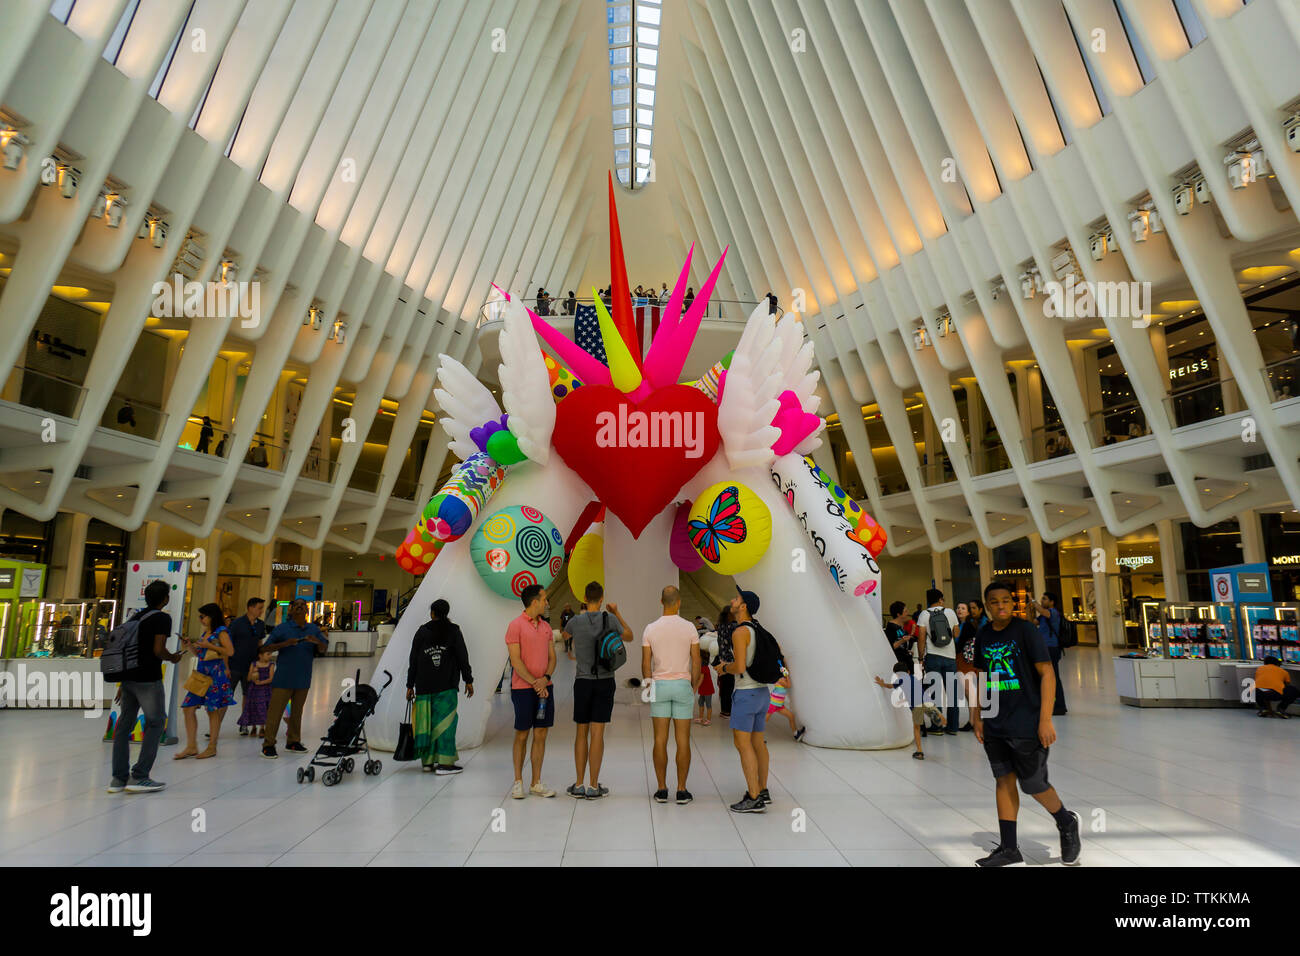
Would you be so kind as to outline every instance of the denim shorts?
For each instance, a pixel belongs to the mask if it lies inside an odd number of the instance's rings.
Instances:
[[[735,690],[732,697],[732,705],[730,715],[730,728],[734,731],[753,733],[762,733],[765,728],[768,707],[770,703],[770,692],[767,687]]]
[[[689,679],[664,680],[660,679],[653,682],[654,699],[651,705],[651,717],[689,720],[693,717],[695,697]]]

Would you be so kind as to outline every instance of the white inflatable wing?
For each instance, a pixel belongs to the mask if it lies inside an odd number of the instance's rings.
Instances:
[[[450,439],[448,447],[462,461],[481,451],[470,437],[470,431],[501,417],[502,411],[488,388],[484,385],[461,363],[442,353],[437,379],[441,387],[434,390],[435,399],[446,414],[442,424]]]
[[[552,435],[556,419],[556,404],[553,397],[542,351],[526,309],[517,298],[504,307],[504,327],[499,337],[499,349],[503,360],[498,370],[503,392],[502,401],[509,416],[508,425],[518,442],[521,451],[532,461],[544,467],[549,461]]]

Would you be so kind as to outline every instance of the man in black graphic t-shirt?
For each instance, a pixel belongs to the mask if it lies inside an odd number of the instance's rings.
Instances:
[[[1055,695],[1055,677],[1048,652],[1036,627],[1014,616],[1014,600],[1009,584],[995,580],[984,589],[985,604],[990,620],[976,633],[974,667],[984,680],[989,701],[988,710],[972,708],[972,720],[976,737],[984,746],[996,783],[996,800],[1001,842],[990,855],[977,861],[976,866],[993,867],[1024,863],[1015,838],[1019,803],[1016,786],[1036,799],[1055,818],[1060,835],[1062,863],[1077,864],[1081,850],[1079,816],[1066,808],[1047,778],[1048,747],[1057,740],[1051,717]]]

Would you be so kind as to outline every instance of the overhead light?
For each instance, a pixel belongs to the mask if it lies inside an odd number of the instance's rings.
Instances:
[[[1145,242],[1151,233],[1149,221],[1150,211],[1145,208],[1129,211],[1128,218],[1134,242]]]
[[[331,337],[337,344],[343,344],[346,334],[347,328],[346,323],[340,319],[335,321]]]
[[[63,198],[73,198],[77,190],[80,175],[80,171],[64,163],[57,163],[56,182]]]
[[[913,341],[915,350],[921,350],[930,344],[928,332],[924,327],[920,327],[913,330]]]
[[[1173,189],[1173,196],[1176,210],[1179,215],[1187,215],[1191,212],[1194,202],[1194,194],[1192,184],[1185,182],[1180,184]]]
[[[154,248],[162,248],[166,241],[167,231],[167,224],[156,217],[153,217],[148,220],[148,232],[151,243]]]
[[[115,229],[120,226],[126,203],[124,199],[117,193],[108,191],[105,195],[105,203],[103,216],[107,227]]]
[[[1289,147],[1293,152],[1300,152],[1300,111],[1290,117],[1284,124],[1283,128],[1286,135],[1286,140]]]
[[[1108,232],[1095,232],[1089,239],[1090,252],[1094,260],[1099,261],[1103,259],[1110,249],[1110,244],[1113,240],[1112,235]]]
[[[1257,142],[1253,142],[1225,156],[1223,161],[1227,169],[1229,183],[1233,189],[1241,189],[1257,181],[1261,175],[1266,174],[1268,170],[1267,161]]]
[[[1041,291],[1043,284],[1043,280],[1036,266],[1032,266],[1027,270],[1019,275],[1019,280],[1022,291],[1022,296],[1026,299],[1033,299],[1037,291]]]
[[[237,265],[234,261],[228,258],[224,258],[221,263],[221,283],[224,284],[230,283],[235,281],[238,273]]]
[[[323,327],[324,317],[323,310],[317,306],[313,306],[309,308],[306,320],[304,324],[309,325],[315,330],[319,330]]]
[[[18,168],[25,154],[25,147],[32,142],[25,134],[11,127],[0,128],[0,158],[5,169],[13,170]]]

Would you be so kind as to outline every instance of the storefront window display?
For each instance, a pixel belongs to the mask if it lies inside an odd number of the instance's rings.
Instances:
[[[1010,583],[1016,603],[1015,614],[1028,618],[1030,614],[1029,606],[1032,599],[1036,597],[1033,593],[1033,578],[1031,548],[1028,538],[1020,538],[994,548],[992,553],[993,567],[990,579],[999,579]]]
[[[1242,542],[1238,523],[1235,517],[1206,528],[1200,528],[1190,522],[1181,522],[1179,528],[1181,537],[1188,599],[1193,602],[1210,602],[1216,600],[1212,594],[1209,575],[1211,569],[1240,564],[1243,559]]]
[[[1289,602],[1300,600],[1300,513],[1289,511],[1281,513],[1264,513],[1260,515],[1263,533],[1266,559],[1269,568],[1274,601]]]

